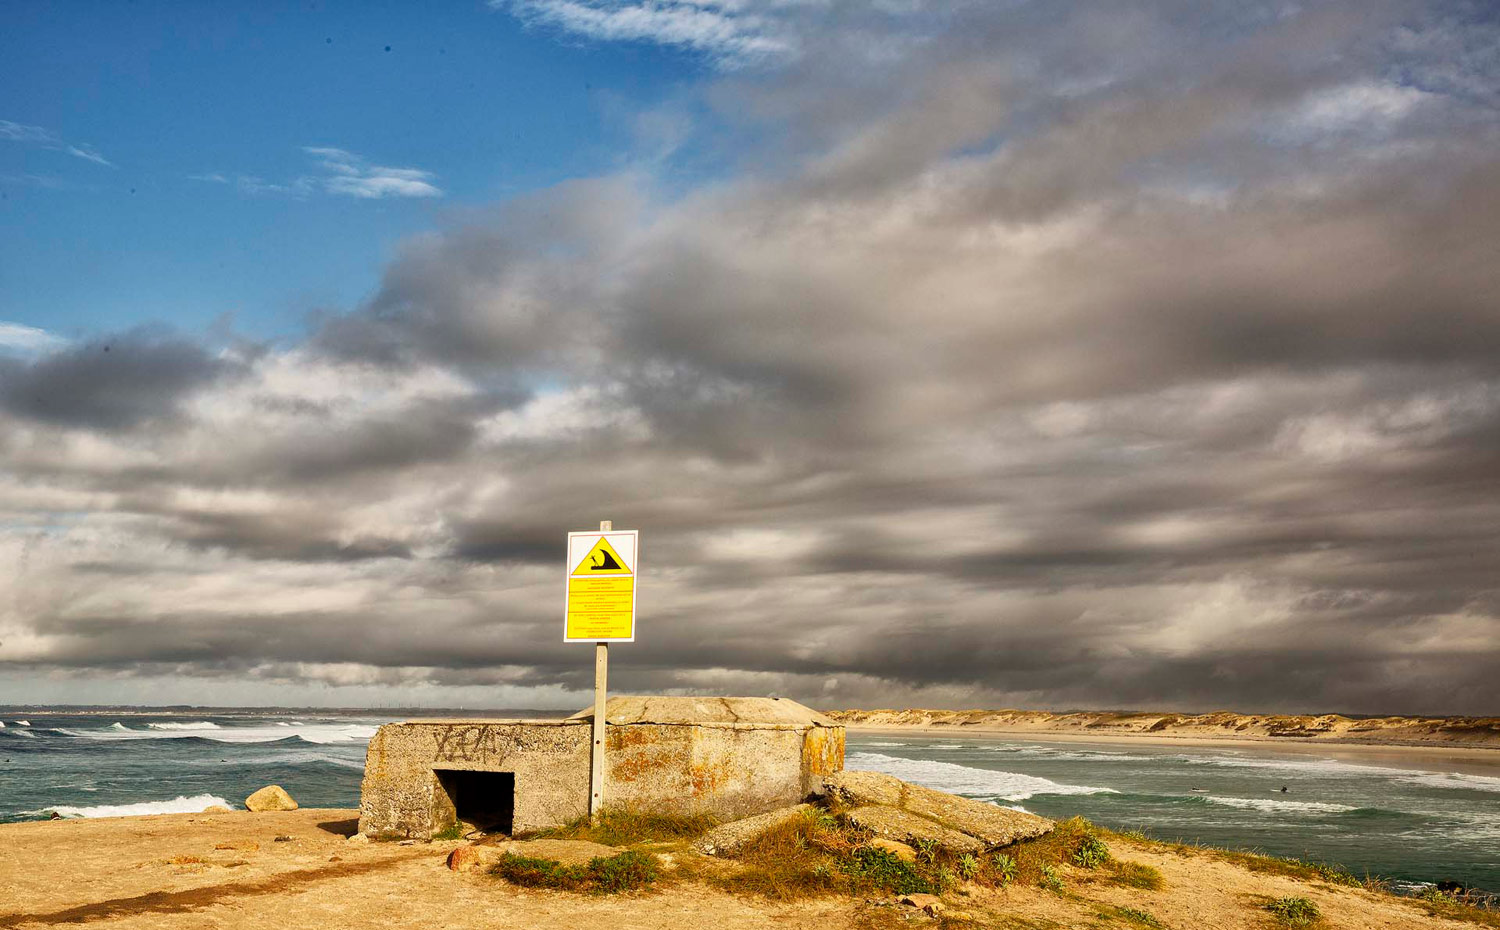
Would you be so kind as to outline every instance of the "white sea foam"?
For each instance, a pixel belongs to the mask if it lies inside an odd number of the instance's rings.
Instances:
[[[63,818],[90,818],[178,813],[195,813],[216,805],[232,808],[231,804],[223,798],[208,794],[202,794],[191,797],[179,796],[172,800],[86,807],[60,805],[26,813],[34,815],[56,813]]]
[[[35,739],[36,738],[36,734],[25,729],[13,729],[7,731],[6,736],[11,736]]]
[[[146,723],[147,728],[159,730],[216,730],[220,729],[219,725],[209,721],[195,721],[193,722],[160,722]]]
[[[1242,809],[1255,810],[1270,813],[1290,813],[1313,814],[1349,812],[1358,809],[1351,806],[1330,803],[1258,798],[1242,798],[1209,796],[1204,799],[1210,803]]]
[[[110,725],[109,729],[117,731],[129,731],[129,728],[120,722],[115,722]]]
[[[1447,789],[1464,789],[1491,792],[1500,792],[1500,777],[1455,773],[1407,773],[1399,778],[1400,781],[1431,787]]]
[[[0,720],[0,729],[4,729],[6,726],[4,722]]]
[[[25,727],[30,727],[31,723],[27,720],[21,720],[19,719],[14,722],[18,725]]]
[[[64,729],[58,731],[73,737],[103,740],[197,738],[226,743],[262,743],[299,738],[305,742],[318,744],[359,743],[367,741],[376,733],[376,726],[357,724],[307,724],[302,726],[280,727],[272,725],[237,727],[221,727],[210,730],[196,729],[161,729],[133,730],[116,724],[104,729],[90,730]]]
[[[943,762],[899,758],[877,753],[855,752],[847,760],[848,767],[883,772],[913,783],[948,792],[972,796],[1018,801],[1027,799],[1039,794],[1074,795],[1117,793],[1114,789],[1058,783],[1045,778],[1017,773],[990,770]]]
[[[906,746],[907,744],[900,742],[869,742],[862,745],[872,748],[897,748]]]

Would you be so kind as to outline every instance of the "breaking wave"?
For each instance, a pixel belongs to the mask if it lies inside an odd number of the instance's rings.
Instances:
[[[218,724],[208,721],[196,721],[194,722],[160,722],[146,723],[147,728],[159,730],[216,730],[221,729]]]
[[[284,727],[272,725],[237,727],[216,727],[212,729],[188,728],[170,728],[134,730],[117,723],[106,728],[93,730],[73,729],[61,729],[56,732],[78,738],[100,740],[124,740],[197,739],[227,743],[263,743],[298,740],[315,744],[361,743],[369,740],[376,732],[377,726],[354,724],[313,724]]]
[[[1039,795],[1086,795],[1118,792],[1110,788],[1065,784],[1036,776],[977,768],[945,762],[899,758],[878,753],[854,752],[847,759],[849,768],[864,769],[889,774],[910,782],[943,791],[974,797],[1020,801]]]
[[[1332,803],[1270,799],[1208,796],[1204,799],[1210,803],[1241,809],[1253,810],[1271,813],[1300,813],[1313,814],[1350,812],[1359,809],[1352,806]]]
[[[190,797],[180,796],[172,800],[83,807],[59,805],[25,813],[37,816],[45,816],[54,813],[64,818],[90,818],[179,813],[197,813],[215,805],[233,809],[233,805],[223,798],[208,794],[201,794]]]

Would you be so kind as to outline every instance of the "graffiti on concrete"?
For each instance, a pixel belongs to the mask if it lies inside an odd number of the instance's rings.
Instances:
[[[439,732],[433,762],[484,764],[496,764],[518,752],[565,754],[574,748],[571,744],[559,741],[554,734],[539,735],[534,728],[510,725],[473,724],[444,725]]]

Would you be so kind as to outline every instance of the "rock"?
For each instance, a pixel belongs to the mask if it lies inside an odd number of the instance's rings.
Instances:
[[[231,809],[222,805],[212,805],[203,809],[202,813],[224,813],[231,812]]]
[[[367,844],[371,841],[369,836],[362,833],[356,833],[346,838],[346,843],[361,844]]]
[[[273,838],[273,842],[281,843],[284,842],[290,842],[294,839],[289,835],[278,835]]]
[[[1055,824],[1045,818],[903,782],[895,777],[879,773],[848,770],[826,777],[825,788],[830,794],[851,805],[879,805],[899,808],[978,839],[987,847],[994,848],[1049,833]]]
[[[943,902],[936,896],[928,894],[910,894],[900,898],[900,903],[916,908],[931,916],[936,916],[946,908]]]
[[[298,804],[287,792],[278,785],[270,785],[258,790],[250,795],[245,802],[246,809],[253,812],[282,811],[292,811],[298,809]]]
[[[450,870],[464,872],[487,869],[495,864],[504,853],[492,846],[461,846],[454,849],[447,858],[447,866]]]
[[[868,847],[881,850],[891,853],[904,862],[912,863],[916,862],[916,851],[910,846],[904,843],[880,837],[876,837],[869,842]]]
[[[724,824],[710,830],[693,843],[693,849],[708,855],[734,856],[770,830],[797,819],[813,809],[810,804],[800,804]]]
[[[913,846],[931,843],[942,849],[958,853],[977,853],[985,850],[985,844],[980,840],[899,808],[881,805],[870,805],[854,809],[847,814],[851,823],[880,837]]]

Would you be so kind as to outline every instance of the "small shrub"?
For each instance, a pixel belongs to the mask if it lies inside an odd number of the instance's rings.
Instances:
[[[490,872],[520,886],[614,894],[639,889],[656,881],[659,876],[658,864],[654,856],[630,850],[614,856],[596,858],[584,865],[565,866],[553,860],[505,854]]]
[[[880,889],[894,894],[941,893],[942,889],[940,882],[921,874],[914,865],[906,862],[888,851],[866,847],[856,850],[852,856],[841,863],[843,871],[852,878],[857,887]]]
[[[1084,868],[1093,869],[1102,865],[1110,859],[1110,855],[1107,845],[1096,835],[1089,833],[1082,838],[1073,853],[1072,859],[1074,863]]]
[[[925,839],[918,839],[914,841],[914,847],[916,851],[916,855],[918,863],[931,864],[936,861],[938,849],[936,841]]]
[[[971,881],[978,875],[981,866],[978,858],[972,854],[967,853],[958,858],[955,868],[959,876],[967,881]]]
[[[466,832],[462,824],[456,822],[449,825],[442,830],[433,834],[432,840],[436,841],[457,840],[462,839]]]
[[[1015,858],[1002,852],[996,852],[992,858],[991,862],[996,880],[1002,885],[1008,884],[1016,880],[1018,873],[1018,867]]]
[[[1305,926],[1313,923],[1319,919],[1321,915],[1315,903],[1303,897],[1282,897],[1265,905],[1265,909],[1271,913],[1281,922],[1295,926]]]
[[[1044,865],[1040,871],[1039,886],[1045,890],[1060,894],[1064,889],[1064,885],[1062,880],[1057,874],[1052,865]]]

